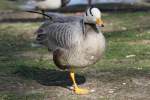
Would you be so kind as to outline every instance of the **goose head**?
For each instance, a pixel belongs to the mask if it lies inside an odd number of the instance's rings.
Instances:
[[[98,8],[92,7],[91,7],[87,9],[84,15],[84,21],[85,23],[94,24],[99,26],[104,27],[104,24],[101,18],[101,12]]]

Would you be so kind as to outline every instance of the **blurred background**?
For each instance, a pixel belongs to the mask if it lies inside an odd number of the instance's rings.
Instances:
[[[71,0],[67,5],[63,7],[58,6],[50,7],[52,8],[46,6],[53,4],[52,0],[45,0],[45,3],[37,3],[42,1],[40,0],[0,0],[0,100],[61,100],[83,100],[150,100],[150,31],[150,0]],[[81,81],[77,82],[82,86],[92,88],[93,88],[97,91],[95,93],[83,96],[74,95],[66,88],[69,84],[68,72],[58,70],[53,63],[52,57],[46,48],[35,48],[32,44],[35,39],[35,32],[40,26],[44,22],[43,16],[38,14],[25,12],[26,10],[30,10],[42,12],[41,11],[42,6],[45,12],[52,12],[63,13],[67,15],[72,15],[76,16],[82,15],[85,10],[89,5],[96,6],[101,10],[102,14],[102,20],[104,20],[105,27],[100,29],[105,36],[107,43],[107,49],[103,58],[97,63],[85,69],[76,71],[78,72],[77,79]],[[87,79],[85,81],[84,75]],[[38,7],[37,5],[42,5]]]
[[[90,5],[96,6],[104,12],[109,12],[113,11],[114,12],[119,11],[117,12],[122,11],[126,12],[128,11],[132,12],[139,11],[149,11],[150,7],[150,1],[148,0],[72,0],[64,7],[56,7],[52,8],[46,5],[51,4],[51,0],[44,0],[44,2],[40,2],[43,0],[1,0],[0,3],[0,14],[1,14],[0,18],[0,22],[7,21],[20,21],[17,19],[23,20],[33,18],[37,18],[37,19],[41,17],[40,15],[35,14],[31,14],[23,12],[24,11],[29,10],[33,10],[35,11],[44,9],[46,11],[57,12],[70,13],[81,12],[85,11],[86,8]]]

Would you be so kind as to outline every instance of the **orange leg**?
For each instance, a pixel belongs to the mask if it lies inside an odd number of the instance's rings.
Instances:
[[[74,68],[71,68],[70,73],[71,78],[73,82],[73,89],[76,94],[88,94],[89,92],[89,90],[87,89],[83,89],[78,87],[76,82],[75,79],[75,75],[73,69]]]

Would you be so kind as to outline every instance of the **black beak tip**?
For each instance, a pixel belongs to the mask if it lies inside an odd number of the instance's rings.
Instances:
[[[102,24],[101,27],[104,27],[104,24]]]

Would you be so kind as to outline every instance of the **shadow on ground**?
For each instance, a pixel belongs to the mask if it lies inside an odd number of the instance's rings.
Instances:
[[[35,80],[42,85],[49,86],[60,86],[64,87],[71,86],[72,84],[72,82],[70,78],[69,73],[68,71],[63,71],[52,69],[47,69],[37,68],[33,68],[25,66],[20,66],[20,69],[19,69],[14,73],[22,77],[29,79]],[[86,81],[84,76],[83,76],[76,74],[76,78],[77,84],[82,84]]]

